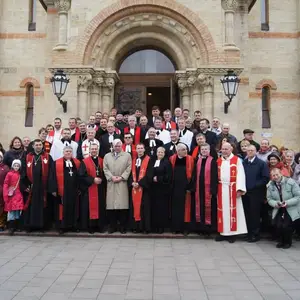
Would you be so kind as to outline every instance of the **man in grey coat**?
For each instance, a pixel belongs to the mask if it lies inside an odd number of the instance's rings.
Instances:
[[[128,216],[129,202],[129,198],[128,185],[127,181],[130,175],[131,171],[132,160],[130,154],[122,151],[122,143],[120,139],[115,139],[113,142],[113,152],[108,153],[104,156],[103,169],[107,182],[106,209],[109,222],[109,233],[116,232],[118,223],[119,223],[120,227],[120,232],[125,234],[126,230],[126,225]]]

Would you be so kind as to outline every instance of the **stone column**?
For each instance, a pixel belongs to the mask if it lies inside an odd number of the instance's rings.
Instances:
[[[78,112],[79,116],[83,121],[87,121],[88,113],[88,89],[92,81],[92,77],[91,74],[87,74],[83,75],[79,75],[78,78],[77,82],[78,86]]]
[[[234,40],[234,18],[235,10],[237,9],[238,5],[238,0],[221,0],[222,8],[224,9],[225,13],[225,47],[236,47]]]
[[[189,87],[187,83],[187,79],[183,78],[179,78],[178,81],[178,86],[181,91],[181,103],[180,103],[182,108],[185,109],[189,109],[190,111],[190,92]]]
[[[101,110],[100,105],[101,104],[100,91],[104,81],[102,77],[98,77],[94,78],[90,88],[90,113],[95,115],[96,111]]]
[[[213,100],[214,102],[213,95],[213,78],[211,75],[199,74],[198,79],[199,82],[203,88],[203,102],[202,115],[209,120],[212,120],[213,116],[213,104],[214,106]]]
[[[102,112],[106,112],[109,113],[111,108],[113,107],[112,90],[113,90],[115,86],[115,82],[114,78],[108,78],[104,79],[104,84],[102,90]]]
[[[196,73],[195,74],[190,76],[187,80],[187,83],[190,88],[191,96],[190,107],[191,113],[192,115],[195,110],[201,110],[201,92],[199,84],[197,80]]]
[[[71,0],[54,0],[55,7],[58,9],[59,19],[59,38],[58,43],[54,49],[55,50],[66,50],[67,48],[67,41],[68,35],[67,37],[68,29],[68,11],[70,10],[71,6]]]

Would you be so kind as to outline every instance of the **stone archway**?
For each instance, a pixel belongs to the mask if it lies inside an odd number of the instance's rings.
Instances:
[[[84,71],[75,73],[80,74],[78,78],[78,113],[85,120],[88,113],[99,109],[108,112],[113,105],[113,99],[115,83],[118,81],[117,66],[121,59],[134,50],[140,48],[158,48],[169,55],[176,64],[177,69],[175,78],[181,91],[181,107],[195,110],[202,108],[205,115],[209,117],[213,114],[213,95],[214,79],[213,75],[226,73],[226,68],[219,64],[231,60],[230,56],[218,52],[212,37],[207,27],[197,15],[186,7],[172,0],[134,0],[130,1],[120,0],[118,2],[101,11],[89,24],[77,44],[75,58],[82,63]]]

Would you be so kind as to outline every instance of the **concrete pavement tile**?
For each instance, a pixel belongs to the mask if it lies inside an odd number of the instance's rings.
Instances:
[[[222,275],[220,270],[214,269],[216,270],[204,270],[200,269],[199,272],[201,277],[215,277],[220,276]]]
[[[152,281],[153,279],[153,274],[149,273],[144,273],[145,272],[141,273],[132,273],[130,276],[130,280],[139,281]]]
[[[227,296],[225,295],[229,296],[233,295],[233,293],[230,287],[226,286],[205,286],[205,290],[208,296],[212,295]]]
[[[288,290],[286,291],[289,296],[294,300],[300,300],[300,288],[297,290]]]
[[[65,275],[82,275],[86,272],[86,268],[84,267],[69,267],[65,269],[62,274]]]
[[[127,290],[127,285],[103,285],[101,289],[100,294],[110,294],[125,295]]]
[[[153,300],[183,300],[180,295],[172,295],[158,294],[154,294],[153,296]],[[204,300],[205,300],[205,298],[203,299]],[[189,299],[184,299],[187,300]],[[195,299],[190,299],[193,300]],[[199,300],[198,298],[197,300]],[[201,299],[202,300],[202,297]]]
[[[36,287],[42,286],[45,287],[49,287],[54,283],[56,279],[50,278],[33,278],[29,283],[28,281],[27,286]]]
[[[70,296],[70,293],[56,293],[46,292],[41,299],[42,300],[68,300]]]
[[[291,297],[285,294],[281,294],[277,295],[263,295],[264,300],[291,300]]]
[[[156,294],[162,294],[173,295],[177,295],[179,294],[179,290],[178,285],[154,285],[153,288],[153,293]]]
[[[104,281],[104,284],[109,285],[116,285],[120,284],[123,285],[127,285],[129,280],[129,276],[107,276]]]
[[[83,279],[78,283],[77,287],[80,288],[90,288],[92,289],[97,288],[95,289],[99,288],[100,289],[102,285],[104,280],[100,279]]]
[[[157,285],[177,285],[177,281],[178,282],[176,277],[174,276],[168,277],[164,276],[166,277],[154,277],[154,284]]]
[[[25,287],[19,292],[18,296],[29,297],[33,296],[40,297],[46,292],[48,288],[46,287]]]
[[[179,289],[184,290],[204,290],[205,288],[202,283],[201,281],[179,281],[178,283]]]
[[[97,299],[98,293],[99,295],[100,288],[98,289],[86,289],[76,288],[71,295],[71,299],[75,298],[78,299]]]
[[[85,279],[104,279],[107,275],[107,273],[105,272],[98,272],[92,271],[94,272],[88,271],[83,275],[84,280]]]
[[[261,270],[244,270],[244,272],[247,276],[251,278],[252,277],[267,277],[268,275],[269,274],[265,272],[267,271]]]
[[[135,299],[144,300],[152,299],[152,289],[151,291],[147,291],[143,290],[142,291],[138,290],[127,290],[126,296],[125,299],[127,300],[132,299],[137,300]]]
[[[234,296],[226,296],[212,295],[213,296],[209,295],[208,298],[210,300],[236,300],[238,299]]]
[[[77,285],[77,283],[65,283],[67,282],[59,283],[55,282],[48,290],[49,292],[54,293],[72,293],[75,289]]]
[[[24,274],[17,273],[15,274],[9,278],[10,280],[15,281],[25,281],[29,282],[31,280],[35,277],[35,274],[28,274],[24,275]]]
[[[276,284],[276,283],[273,278],[268,276],[263,276],[265,277],[251,277],[250,280],[255,286],[263,286],[272,285]]]
[[[81,280],[82,276],[78,275],[61,275],[57,278],[56,283],[77,283]]]
[[[17,293],[18,295],[18,291],[5,290],[1,290],[0,294],[1,300],[9,300],[13,299],[16,295]]]
[[[99,294],[97,300],[123,300],[125,299],[125,295],[108,294]]]
[[[180,292],[181,300],[199,300],[199,299],[203,300],[207,300],[208,298],[207,293],[204,291],[194,291],[184,290],[180,290]]]
[[[234,291],[234,293],[235,297],[239,300],[264,300],[260,293],[256,291],[244,291],[240,290],[238,291]]]
[[[110,276],[129,276],[131,274],[132,270],[130,269],[111,269],[113,268],[109,269],[108,274]]]
[[[23,289],[27,284],[27,282],[17,281],[7,280],[7,281],[2,284],[1,283],[0,290],[0,300],[1,298],[1,290],[14,291],[19,291]]]
[[[292,280],[294,281],[278,281],[277,284],[284,290],[296,290],[300,289],[300,282],[296,280]]]

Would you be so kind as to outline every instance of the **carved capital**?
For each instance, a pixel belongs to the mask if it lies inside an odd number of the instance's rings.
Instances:
[[[71,5],[71,0],[54,0],[54,4],[56,8],[57,8],[59,13],[68,13],[69,9],[70,11]]]
[[[104,78],[101,76],[94,78],[93,82],[96,86],[100,87],[104,85]]]
[[[214,80],[213,76],[204,74],[199,74],[198,77],[198,82],[199,82],[201,86],[206,87],[212,87],[213,85]]]
[[[188,85],[187,84],[187,79],[183,78],[179,78],[177,82],[178,86],[180,90],[184,90]]]
[[[236,11],[236,10],[238,7],[238,0],[221,0],[221,4],[223,9],[226,11]]]
[[[113,78],[106,78],[105,81],[105,87],[106,87],[111,90],[115,87],[115,79]]]
[[[80,90],[87,90],[90,85],[92,81],[92,75],[90,74],[86,74],[84,75],[79,75],[78,78],[77,83],[79,91]]]
[[[193,87],[197,80],[197,77],[193,75],[192,75],[190,76],[189,76],[187,80],[187,84],[189,87]]]

